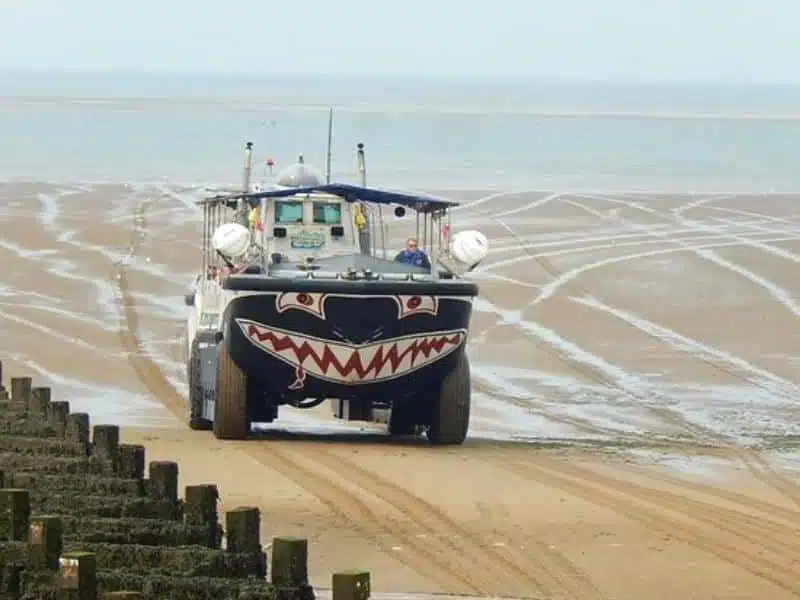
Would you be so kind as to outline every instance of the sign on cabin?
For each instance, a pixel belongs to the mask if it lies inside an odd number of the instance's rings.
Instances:
[[[315,250],[320,249],[325,246],[326,236],[324,232],[318,231],[301,230],[290,236],[290,244],[293,249]]]

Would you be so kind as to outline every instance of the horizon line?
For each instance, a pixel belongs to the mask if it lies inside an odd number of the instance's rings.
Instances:
[[[154,77],[176,77],[242,78],[267,81],[272,78],[291,80],[345,80],[368,81],[407,81],[441,83],[473,83],[477,84],[494,83],[512,84],[589,85],[684,86],[707,87],[800,87],[800,82],[776,81],[747,81],[695,79],[649,79],[564,76],[518,76],[483,74],[454,74],[366,73],[230,70],[161,69],[157,70],[128,67],[121,68],[39,67],[0,67],[0,75],[77,75],[100,76],[130,75]]]

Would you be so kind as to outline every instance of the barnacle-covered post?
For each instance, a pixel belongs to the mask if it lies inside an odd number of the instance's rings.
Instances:
[[[118,475],[123,478],[140,480],[144,478],[146,451],[144,445],[132,444],[120,444],[118,449],[119,457],[119,464]]]
[[[179,466],[177,462],[169,461],[152,461],[149,463],[148,476],[148,487],[149,495],[155,499],[164,500],[177,505],[178,499]]]
[[[260,538],[260,509],[253,507],[239,507],[226,512],[227,551],[237,553],[252,553],[261,552],[262,548]]]
[[[95,554],[88,552],[71,552],[63,555],[59,560],[60,574],[59,581],[61,590],[72,592],[67,596],[79,600],[97,600],[97,563]]]
[[[335,572],[332,577],[332,594],[333,600],[369,600],[371,593],[371,579],[369,571],[357,570]]]
[[[184,523],[189,526],[195,527],[205,530],[204,545],[210,548],[219,548],[220,544],[221,530],[219,523],[217,503],[219,499],[219,493],[216,485],[204,484],[202,485],[191,485],[185,487]]]
[[[90,415],[87,413],[71,413],[68,417],[65,432],[65,436],[67,440],[77,442],[88,446],[90,439]]]
[[[33,568],[55,570],[59,567],[59,558],[63,549],[63,534],[61,517],[56,516],[41,516],[32,518],[29,526],[28,543],[29,560]]]
[[[51,388],[40,386],[32,388],[31,402],[29,409],[29,416],[33,416],[38,419],[46,417],[47,412],[47,408],[51,400]]]
[[[68,401],[53,401],[48,404],[46,417],[49,424],[55,431],[57,437],[62,438],[65,436],[66,432],[67,421],[70,413],[70,406]]]
[[[296,588],[308,583],[308,544],[306,539],[290,537],[277,537],[273,539],[271,563],[271,582],[275,587]]]
[[[30,397],[32,393],[32,377],[13,377],[11,380],[11,400],[13,405],[18,409],[24,412],[27,412],[30,402]]]
[[[94,425],[93,430],[92,441],[94,448],[94,455],[104,462],[104,470],[108,473],[117,473],[119,464],[120,428],[116,425]]]
[[[29,490],[6,488],[8,489],[0,489],[0,541],[18,541],[26,539],[30,521],[31,509],[30,494]]]

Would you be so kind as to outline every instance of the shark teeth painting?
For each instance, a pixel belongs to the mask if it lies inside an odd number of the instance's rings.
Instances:
[[[291,389],[300,389],[307,375],[327,381],[348,385],[369,384],[398,378],[436,362],[456,350],[466,341],[467,331],[462,329],[415,334],[362,344],[351,344],[313,337],[264,325],[247,319],[237,318],[237,323],[248,340],[254,345],[274,357],[295,368],[297,379]]]

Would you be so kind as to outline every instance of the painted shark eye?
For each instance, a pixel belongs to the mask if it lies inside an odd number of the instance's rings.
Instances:
[[[277,296],[276,303],[276,309],[278,313],[283,313],[292,309],[304,311],[321,319],[325,319],[324,304],[326,294],[318,293],[302,293],[284,292]]]
[[[396,296],[399,307],[399,319],[401,319],[416,314],[427,314],[434,315],[438,314],[438,299],[434,296]]]
[[[298,303],[305,306],[309,306],[313,304],[313,300],[309,294],[303,293],[299,293],[296,298]]]

